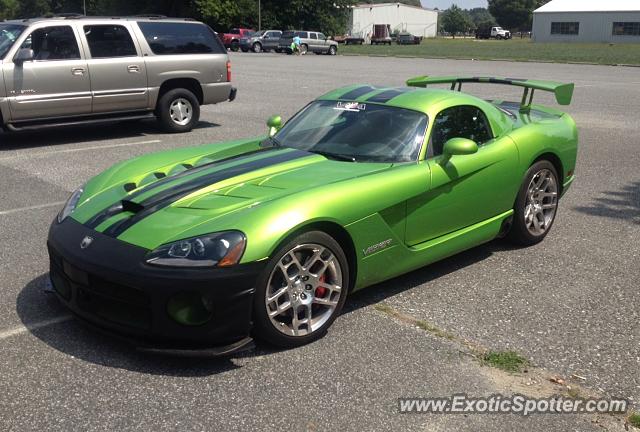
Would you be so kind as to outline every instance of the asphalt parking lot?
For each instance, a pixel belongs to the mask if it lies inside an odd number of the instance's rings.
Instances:
[[[397,397],[445,396],[463,392],[474,396],[518,392],[535,395],[565,391],[548,383],[548,377],[577,375],[584,393],[640,401],[640,310],[637,305],[640,276],[640,69],[576,65],[385,58],[232,54],[234,80],[239,90],[237,101],[203,108],[200,128],[186,135],[161,135],[152,121],[14,135],[0,135],[0,375],[0,430],[119,430],[123,429],[240,430],[461,430],[623,430],[622,418],[590,415],[552,415],[524,417],[512,415],[398,415]],[[526,249],[513,249],[500,240],[355,294],[325,338],[311,345],[288,351],[274,351],[260,345],[256,351],[224,360],[166,358],[140,354],[123,345],[85,329],[69,317],[55,299],[43,292],[48,268],[45,244],[47,228],[69,193],[88,178],[121,160],[150,152],[266,133],[265,119],[276,112],[288,118],[311,99],[335,87],[358,82],[399,85],[408,77],[422,74],[509,76],[576,82],[574,104],[566,109],[577,121],[581,136],[576,182],[562,201],[553,231],[542,244]],[[480,364],[468,349],[470,345],[496,350],[515,350],[533,363],[530,375],[511,376]],[[379,302],[456,336],[452,341],[387,315],[374,306]],[[480,96],[518,99],[520,92],[506,87],[467,87]],[[537,101],[553,102],[543,94]]]

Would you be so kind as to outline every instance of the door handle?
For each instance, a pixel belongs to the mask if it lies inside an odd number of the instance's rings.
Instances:
[[[136,65],[129,65],[127,68],[128,72],[133,73],[139,73],[140,71],[140,67]]]
[[[86,70],[83,68],[72,68],[71,71],[72,75],[77,76],[82,76],[85,74]]]

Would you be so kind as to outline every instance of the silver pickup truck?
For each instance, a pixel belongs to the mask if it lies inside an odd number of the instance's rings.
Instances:
[[[204,24],[187,19],[147,18],[97,18],[83,17],[43,18],[0,22],[0,54],[3,84],[0,88],[0,120],[5,129],[13,131],[59,126],[157,117],[166,132],[188,132],[199,122],[200,106],[235,99],[236,90],[231,83],[231,67],[225,48],[213,30]]]

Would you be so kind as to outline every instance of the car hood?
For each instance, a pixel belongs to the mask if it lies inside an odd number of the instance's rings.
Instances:
[[[128,178],[119,177],[114,184],[103,185],[83,195],[73,218],[95,230],[150,249],[177,237],[182,232],[224,216],[270,202],[279,198],[326,185],[372,174],[390,168],[393,164],[381,163],[355,163],[330,160],[321,155],[288,148],[275,148],[263,149],[255,148],[235,155],[191,166],[181,161],[164,176],[153,173],[145,175],[142,179],[133,175]]]

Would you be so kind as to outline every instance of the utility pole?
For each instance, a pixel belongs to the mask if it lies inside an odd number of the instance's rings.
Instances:
[[[261,0],[258,0],[258,31],[261,31]]]
[[[85,17],[87,15],[86,6],[86,0],[83,0],[83,9]]]

